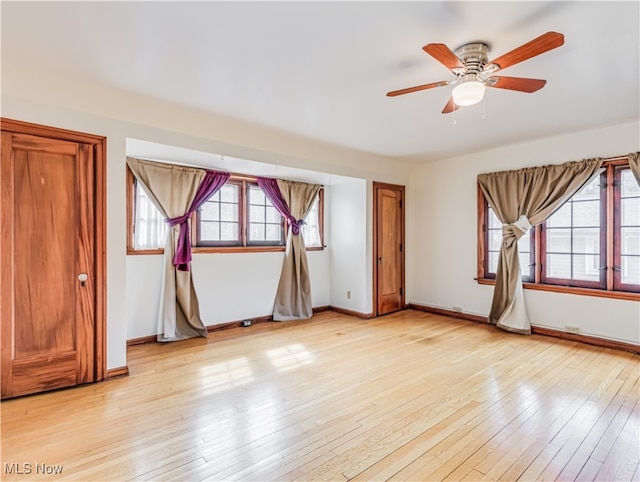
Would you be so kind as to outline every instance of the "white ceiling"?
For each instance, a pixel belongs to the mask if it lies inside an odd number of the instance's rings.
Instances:
[[[164,100],[366,152],[420,163],[528,140],[629,122],[640,119],[640,2],[543,1],[523,2],[405,2],[395,1],[181,2],[11,2],[1,1],[3,73],[13,65],[29,65],[46,77],[48,73]],[[491,44],[490,60],[550,30],[565,34],[565,45],[502,71],[503,75],[547,79],[547,85],[537,93],[529,94],[488,88],[485,102],[459,110],[454,116],[440,114],[450,95],[450,86],[390,98],[385,96],[388,91],[454,78],[449,70],[421,50],[426,43],[443,43],[453,49],[464,43],[481,40]]]

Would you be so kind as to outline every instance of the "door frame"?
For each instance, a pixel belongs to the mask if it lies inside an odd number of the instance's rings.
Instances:
[[[400,235],[402,247],[401,256],[401,287],[402,291],[401,298],[401,309],[404,309],[406,305],[406,293],[405,266],[406,262],[405,217],[405,185],[400,185],[373,181],[373,186],[372,190],[373,196],[372,229],[372,251],[373,257],[372,261],[373,265],[372,273],[373,283],[373,314],[375,317],[379,316],[378,309],[378,254],[379,250],[378,245],[378,228],[380,212],[378,204],[378,191],[381,189],[388,189],[400,192],[400,197],[402,214]]]
[[[88,144],[93,147],[94,170],[95,176],[95,267],[96,284],[95,295],[94,372],[94,381],[101,381],[105,379],[107,374],[106,345],[106,188],[106,137],[16,120],[2,117],[0,121],[0,129],[5,132],[29,135],[66,141]]]

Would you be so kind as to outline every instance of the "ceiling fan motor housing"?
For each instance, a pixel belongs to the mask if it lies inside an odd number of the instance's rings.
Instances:
[[[474,77],[480,74],[483,70],[488,61],[489,46],[488,43],[478,42],[464,44],[455,50],[455,54],[459,57],[464,66],[463,68],[459,68],[453,69],[454,73],[460,77],[463,76],[467,79],[467,75],[472,74]]]

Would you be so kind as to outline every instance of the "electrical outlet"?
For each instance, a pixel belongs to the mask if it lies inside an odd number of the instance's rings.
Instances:
[[[462,307],[460,306],[454,306],[452,307],[453,311],[457,312],[461,312],[462,311]]]
[[[348,290],[346,293],[346,295],[347,299],[351,299],[351,291]]]
[[[579,328],[575,326],[567,325],[565,325],[565,331],[569,333],[579,334]]]

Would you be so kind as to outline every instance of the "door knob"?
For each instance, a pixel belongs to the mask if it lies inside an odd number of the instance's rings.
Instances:
[[[85,286],[85,283],[88,278],[88,276],[86,273],[82,273],[78,275],[78,279],[83,287]]]

